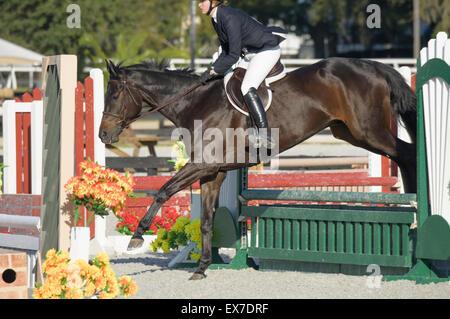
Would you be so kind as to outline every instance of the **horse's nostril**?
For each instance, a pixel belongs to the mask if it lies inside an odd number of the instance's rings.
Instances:
[[[105,138],[107,136],[107,132],[105,130],[101,130],[100,132],[100,136],[101,138]]]

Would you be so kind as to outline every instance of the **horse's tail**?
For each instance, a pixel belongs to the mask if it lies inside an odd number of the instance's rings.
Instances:
[[[390,66],[382,63],[373,62],[376,69],[385,78],[390,90],[390,100],[394,112],[399,115],[404,123],[413,143],[416,143],[417,119],[416,115],[417,113],[417,101],[416,94],[406,82],[402,75]]]

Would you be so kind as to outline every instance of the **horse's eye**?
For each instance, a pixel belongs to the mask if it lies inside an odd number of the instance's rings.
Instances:
[[[115,100],[117,100],[120,94],[121,93],[114,95],[111,97]]]

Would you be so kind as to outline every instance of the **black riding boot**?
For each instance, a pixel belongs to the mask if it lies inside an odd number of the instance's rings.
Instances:
[[[270,131],[268,125],[264,108],[255,88],[252,87],[244,97],[245,102],[249,111],[249,113],[253,119],[257,127],[257,137],[255,143],[256,148],[263,146],[267,148],[273,148],[274,144],[271,138]],[[266,131],[266,134],[260,134],[260,131]]]

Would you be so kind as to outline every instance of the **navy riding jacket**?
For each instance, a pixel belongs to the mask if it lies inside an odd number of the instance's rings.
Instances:
[[[224,74],[232,65],[236,63],[245,49],[250,51],[259,49],[266,45],[275,46],[282,42],[285,38],[271,32],[284,33],[288,33],[280,27],[266,26],[257,21],[241,10],[222,5],[217,8],[217,24],[212,17],[212,23],[217,34],[223,51],[213,65],[215,71],[219,74]]]

